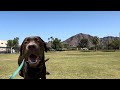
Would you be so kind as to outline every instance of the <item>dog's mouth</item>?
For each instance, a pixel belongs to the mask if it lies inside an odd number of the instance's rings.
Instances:
[[[39,57],[33,54],[31,54],[28,58],[29,61],[30,59],[31,63],[35,63],[37,60],[38,58]]]
[[[34,54],[30,54],[28,57],[28,62],[31,67],[34,67],[38,65],[40,61],[39,56],[38,56]]]

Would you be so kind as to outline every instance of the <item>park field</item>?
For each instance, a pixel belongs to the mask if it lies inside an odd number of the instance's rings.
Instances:
[[[50,58],[50,60],[46,62],[47,71],[50,72],[50,75],[47,75],[47,79],[120,79],[120,51],[110,52],[101,52],[103,51],[90,52],[72,51],[60,51],[52,52],[53,51],[45,53],[45,57],[48,58]],[[9,79],[9,78],[14,72],[17,68],[18,66],[17,61],[17,57],[18,59],[19,54],[0,54],[0,79]],[[17,76],[13,79],[22,79],[24,78],[20,77],[17,73]]]

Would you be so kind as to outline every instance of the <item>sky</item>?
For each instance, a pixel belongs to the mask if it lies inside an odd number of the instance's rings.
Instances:
[[[8,40],[16,38],[14,37],[19,37],[19,44],[21,44],[25,37],[30,36],[39,36],[46,42],[48,42],[48,38],[52,36],[52,37],[60,39],[63,41],[67,39],[72,36],[80,33],[89,34],[93,36],[103,37],[108,36],[119,36],[120,28],[120,11],[0,11],[0,40]]]

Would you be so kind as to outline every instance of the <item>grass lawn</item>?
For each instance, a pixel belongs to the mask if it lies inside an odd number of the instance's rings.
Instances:
[[[50,73],[50,75],[47,75],[47,79],[120,79],[120,52],[116,51],[117,52],[99,52],[101,51],[93,52],[89,52],[71,51],[64,51],[60,52],[51,52],[45,53],[46,58],[50,58],[50,60],[46,62],[47,71],[51,72]],[[8,79],[13,73],[16,70],[18,66],[17,62],[18,54],[0,54],[0,79]],[[20,77],[17,73],[17,76],[13,79],[22,79],[22,77]]]

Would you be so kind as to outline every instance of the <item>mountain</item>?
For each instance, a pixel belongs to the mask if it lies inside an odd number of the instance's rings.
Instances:
[[[93,47],[94,45],[92,43],[92,38],[95,37],[88,34],[78,33],[80,34],[77,34],[73,36],[72,36],[64,41],[63,42],[64,44],[68,44],[72,47],[74,47],[78,46],[79,43],[81,39],[85,38],[88,39],[88,43],[89,47]],[[119,39],[119,37],[109,36],[101,38],[100,39],[100,44],[103,45],[109,41],[112,41],[116,39]]]
[[[103,45],[107,43],[110,43],[115,40],[119,40],[119,37],[109,36],[101,38],[100,37],[100,41],[101,45]]]

